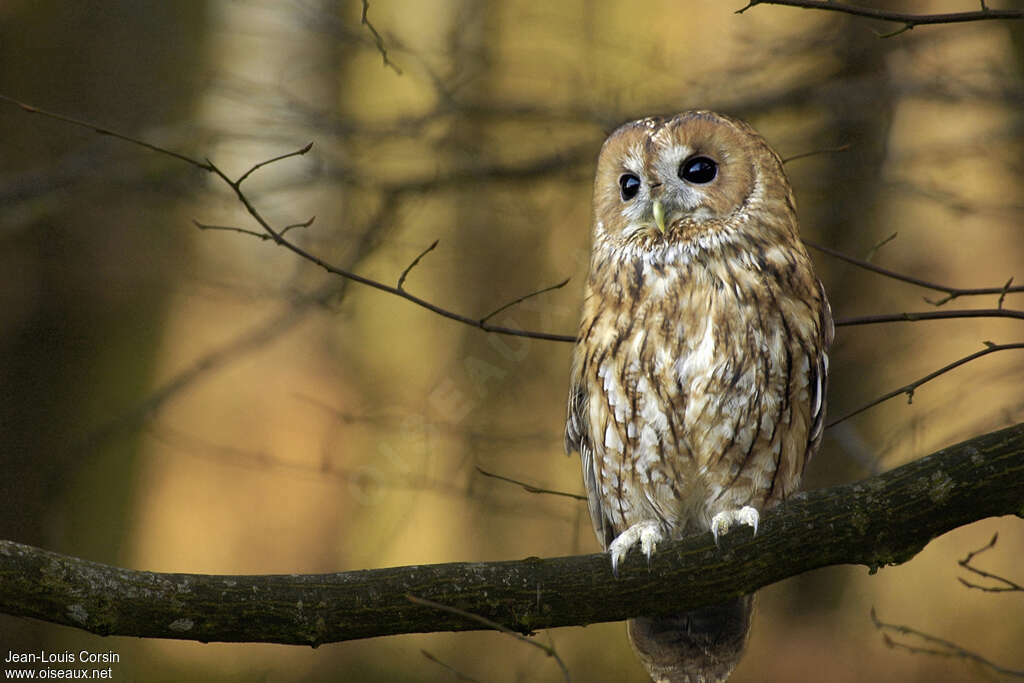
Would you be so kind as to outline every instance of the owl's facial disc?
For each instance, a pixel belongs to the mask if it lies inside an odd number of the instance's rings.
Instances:
[[[658,190],[652,193],[652,199],[660,201],[666,232],[683,221],[690,224],[698,224],[715,217],[719,214],[714,197],[719,193],[723,181],[722,166],[712,154],[691,143],[678,143],[674,141],[664,147],[662,152],[655,157],[648,168],[649,175],[657,181]]]

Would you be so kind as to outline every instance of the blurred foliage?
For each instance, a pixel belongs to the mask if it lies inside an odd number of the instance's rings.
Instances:
[[[482,1],[371,2],[367,14],[393,66],[386,65],[358,1],[103,3],[10,2],[0,7],[0,92],[218,163],[237,176],[257,162],[315,142],[312,153],[260,169],[247,183],[250,197],[277,226],[317,218],[289,235],[328,261],[390,284],[435,239],[440,244],[409,273],[406,289],[464,315],[481,316],[526,293],[571,277],[569,285],[508,309],[494,323],[572,334],[587,264],[592,170],[600,142],[617,123],[648,114],[707,107],[746,118],[786,157],[848,145],[848,150],[798,158],[788,164],[806,237],[917,277],[960,286],[1001,286],[1022,265],[1022,27],[994,22],[922,28],[882,41],[863,20],[763,5],[737,16],[741,2]],[[338,279],[270,244],[238,233],[198,231],[190,220],[255,229],[227,188],[196,170],[121,142],[0,107],[0,269],[5,275],[0,308],[3,536],[101,561],[152,570],[231,573],[308,572],[595,551],[585,505],[479,476],[476,467],[546,487],[581,492],[578,461],[561,455],[569,345],[484,334],[377,291]],[[1010,601],[961,588],[956,560],[1001,531],[985,567],[1018,580],[1024,537],[1019,519],[983,521],[935,540],[911,563],[870,576],[861,568],[825,569],[764,590],[747,657],[732,680],[949,680],[981,675],[972,665],[887,649],[868,616],[873,604],[883,618],[935,633],[1007,665],[1018,665],[1023,628]],[[561,680],[557,668],[538,651],[495,633],[410,636],[305,649],[99,638],[0,616],[0,642],[14,650],[78,648],[120,652],[123,680],[453,680],[420,650],[479,680]],[[1022,420],[1021,361],[1010,352],[988,356],[920,388],[911,405],[897,399],[832,428],[808,475],[809,488],[853,480],[986,430]],[[992,342],[1020,341],[1020,327],[1007,320],[974,319],[840,328],[832,359],[830,412],[839,415]],[[618,623],[539,633],[557,648],[577,680],[645,680]],[[838,316],[931,309],[923,291],[814,254]],[[950,11],[952,3],[920,0],[915,11]],[[995,307],[994,297],[955,305]]]

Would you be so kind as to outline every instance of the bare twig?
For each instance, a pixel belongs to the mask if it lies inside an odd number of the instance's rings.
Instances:
[[[285,229],[276,229],[264,218],[241,188],[242,182],[255,171],[271,163],[308,152],[310,146],[257,163],[234,181],[210,160],[200,161],[179,153],[75,119],[43,110],[0,95],[0,100],[11,103],[28,112],[87,128],[180,160],[216,175],[231,189],[250,215],[267,235],[269,240],[332,274],[397,296],[446,318],[492,333],[562,342],[575,342],[575,336],[525,330],[493,325],[449,310],[400,289],[360,275],[349,270],[329,264],[305,249],[284,238]],[[218,226],[224,229],[228,226]]]
[[[967,318],[1007,318],[1024,319],[1024,310],[1001,309],[973,309],[934,311],[892,313],[843,318],[835,319],[835,327],[866,325],[897,322],[913,322]]]
[[[484,476],[520,486],[529,493],[546,494],[567,497],[579,500],[585,500],[588,498],[583,495],[538,487],[529,484],[515,479],[494,473],[485,470],[479,466],[476,466],[477,471]]]
[[[421,252],[415,258],[403,271],[398,279],[396,287],[399,291],[404,291],[403,286],[407,277],[414,267],[418,265],[422,258],[437,247],[439,243],[439,239],[437,239]]]
[[[199,229],[205,231],[218,231],[233,232],[253,237],[262,240],[267,240],[272,239],[270,235],[252,230],[235,226],[219,225],[203,223],[195,219],[192,219],[193,224]]]
[[[916,389],[935,378],[973,360],[998,351],[1017,349],[1024,349],[1024,343],[1015,343],[999,345],[985,342],[986,348],[962,358],[897,389],[893,390],[858,408],[840,417],[829,422],[826,427],[830,428],[862,412],[902,394],[906,394],[908,398],[908,403],[911,403]]]
[[[577,338],[573,335],[558,334],[492,325],[487,321],[494,313],[479,319],[460,314],[409,293],[403,289],[391,286],[340,267],[334,266],[284,237],[287,228],[276,229],[264,218],[241,188],[241,183],[255,171],[271,163],[309,152],[310,146],[257,163],[234,181],[209,159],[203,162],[167,149],[78,120],[36,108],[0,95],[2,100],[20,107],[26,111],[91,129],[175,158],[216,175],[231,188],[239,201],[262,229],[263,233],[238,228],[229,228],[250,234],[266,234],[269,240],[321,268],[327,272],[399,297],[448,319],[492,333],[554,341],[573,343]],[[875,324],[891,322],[980,317],[1024,318],[1024,312],[1000,308],[959,311],[888,314],[836,320],[836,326]],[[1004,294],[1024,291],[1024,286],[965,290],[939,285],[889,271],[822,246],[808,243],[813,247],[879,273],[956,296],[972,294]],[[229,229],[228,226],[215,226],[221,229]]]
[[[410,594],[406,594],[406,598],[414,604],[429,607],[447,612],[468,619],[505,634],[539,649],[555,660],[562,671],[564,680],[568,683],[571,681],[569,672],[563,661],[554,648],[527,637],[499,623],[473,613],[426,599]]]
[[[1024,591],[1024,586],[1001,576],[976,568],[970,564],[974,557],[994,547],[998,538],[998,531],[987,544],[977,550],[971,551],[962,559],[957,562],[961,567],[981,577],[1004,584],[1000,586],[982,586],[968,581],[961,577],[957,579],[966,587],[988,592],[1015,592]]]
[[[527,294],[517,298],[516,299],[501,306],[483,317],[478,321],[482,324],[498,314],[530,298],[564,287],[569,282],[571,278],[568,278],[558,283]]]
[[[946,297],[938,301],[927,301],[937,306],[944,304],[951,300],[962,296],[999,295],[1004,298],[1007,293],[1017,293],[1024,292],[1024,286],[1010,287],[1012,279],[1004,285],[999,287],[975,288],[960,288],[932,282],[911,276],[876,265],[866,260],[849,255],[838,250],[804,239],[804,243],[811,248],[861,268],[889,278],[915,285],[920,287],[945,293]]]
[[[211,166],[207,163],[202,162],[183,154],[169,150],[133,137],[81,120],[44,110],[1,94],[0,101],[15,105],[26,112],[88,129],[98,134],[112,137],[178,159],[205,171],[212,171]]]
[[[312,148],[314,143],[311,141],[301,148],[296,150],[273,157],[255,164],[238,178],[235,182],[240,185],[253,173],[263,167],[292,157],[302,156],[309,152]],[[213,165],[207,159],[207,163],[212,167]]]
[[[928,14],[917,14],[891,11],[851,5],[827,0],[748,0],[748,4],[735,12],[740,14],[757,5],[772,5],[837,12],[845,14],[903,24],[902,28],[886,34],[882,34],[878,37],[891,37],[921,25],[947,24],[991,20],[1012,20],[1024,18],[1024,10],[1009,9],[1003,10],[995,10],[987,8],[983,2],[980,10],[950,13]]]
[[[899,235],[895,232],[871,246],[867,253],[866,261],[871,262],[875,256],[882,247],[894,240]]]
[[[873,606],[870,613],[872,622],[879,631],[883,632],[883,640],[888,647],[896,649],[903,649],[912,653],[927,654],[971,661],[990,669],[995,672],[1005,676],[1024,678],[1024,670],[1014,670],[1003,667],[973,652],[951,642],[923,632],[908,626],[885,623],[878,619]],[[920,647],[894,641],[884,631],[893,631],[902,635],[917,637],[928,643],[939,647]]]
[[[269,240],[330,273],[399,297],[444,317],[488,332],[560,342],[575,342],[575,336],[549,333],[492,325],[487,321],[498,313],[532,296],[564,286],[565,282],[525,295],[499,308],[482,318],[476,319],[449,310],[407,292],[403,288],[405,278],[422,257],[436,246],[436,241],[407,267],[394,287],[328,263],[285,237],[286,232],[293,228],[311,224],[312,220],[275,229],[262,215],[241,188],[242,183],[256,171],[270,164],[307,153],[312,147],[311,143],[297,150],[256,163],[236,179],[232,179],[210,160],[199,161],[188,156],[82,121],[36,108],[1,95],[0,100],[11,103],[29,112],[90,129],[174,158],[216,175],[229,187],[262,231],[255,231],[235,226],[221,226],[195,222],[202,229],[230,230]],[[897,322],[980,317],[998,317],[1024,319],[1024,311],[1002,309],[1002,300],[1006,294],[1024,291],[1024,287],[1011,287],[1010,282],[999,288],[961,289],[929,282],[891,271],[823,246],[807,242],[810,246],[871,271],[920,286],[944,292],[947,296],[941,303],[959,296],[987,294],[1000,294],[1000,307],[996,309],[978,309],[887,314],[838,319],[836,326],[847,326]],[[913,383],[888,394],[838,420],[833,421],[830,426],[902,393],[911,397],[916,387],[962,364],[993,351],[1019,347],[1020,345],[992,346],[945,367]],[[165,400],[167,394],[161,392],[143,412],[148,413]],[[205,368],[206,362],[197,365],[197,372]]]
[[[793,155],[782,159],[783,165],[793,161],[824,154],[843,152],[849,150],[851,146],[850,144],[844,144],[839,146],[828,148],[814,150]]]
[[[201,230],[234,232],[257,238],[261,240],[268,240],[272,239],[271,235],[235,226],[206,224],[194,219],[193,224]],[[292,230],[298,228],[305,228],[310,226],[315,220],[315,215],[305,221],[295,223],[285,226],[280,230],[280,234],[283,235]]]
[[[483,683],[480,680],[469,676],[448,664],[442,661],[426,650],[421,649],[421,653],[424,657],[440,666],[449,672],[459,680],[471,683]]]
[[[233,181],[217,166],[208,162],[211,169],[226,184],[232,189],[240,203],[244,206],[249,214],[270,237],[274,243],[290,251],[331,274],[395,295],[444,317],[485,331],[514,336],[568,342],[575,342],[575,336],[525,330],[493,325],[446,309],[397,287],[393,287],[343,268],[331,265],[304,248],[284,238],[280,231],[274,229],[256,208],[248,197],[240,188],[240,181]]]
[[[238,200],[256,222],[270,237],[272,241],[331,274],[398,296],[444,317],[490,332],[515,336],[567,342],[575,342],[575,336],[532,331],[493,325],[453,312],[414,295],[398,287],[393,287],[343,268],[331,265],[306,249],[284,238],[282,232],[276,229],[263,217],[240,187],[242,181],[252,170],[267,163],[263,161],[237,180],[232,180],[217,166],[211,162],[207,161],[209,169],[231,188]],[[277,160],[293,155],[284,155]]]
[[[389,59],[383,38],[368,18],[369,0],[362,0],[362,5],[361,24],[366,26],[373,36],[377,49],[381,53],[384,65],[392,69],[397,75],[402,76],[402,70]]]
[[[998,308],[1002,309],[1004,304],[1005,299],[1007,294],[1010,290],[1014,278],[1012,275],[1005,284],[1001,293],[998,300]]]

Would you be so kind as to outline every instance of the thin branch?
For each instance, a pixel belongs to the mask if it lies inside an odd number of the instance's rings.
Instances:
[[[871,247],[868,251],[866,260],[870,262],[882,247],[894,240],[898,235],[897,231],[890,235],[871,246]]]
[[[293,157],[302,156],[309,152],[312,148],[314,143],[311,140],[308,144],[297,150],[279,155],[257,163],[252,166],[235,181],[239,186],[252,174],[261,168],[280,161]],[[213,166],[211,162],[210,166]]]
[[[530,298],[564,287],[569,282],[571,278],[568,278],[556,284],[531,292],[501,306],[490,313],[480,318],[479,322],[483,324],[490,319],[500,313]]]
[[[1024,10],[1011,9],[995,10],[987,8],[983,2],[980,10],[949,13],[929,14],[917,14],[891,11],[851,5],[827,0],[748,0],[748,4],[735,12],[742,13],[753,7],[760,5],[772,5],[837,12],[855,16],[868,18],[903,24],[900,29],[878,36],[885,38],[894,36],[922,25],[948,24],[989,20],[1014,20],[1024,18]]]
[[[496,562],[447,563],[310,575],[293,574],[246,576],[154,573],[113,567],[8,541],[0,541],[0,613],[43,620],[99,634],[202,641],[279,643],[312,646],[325,643],[397,634],[480,629],[484,624],[444,610],[410,603],[408,594],[478,616],[524,634],[547,628],[620,620],[640,615],[661,616],[719,603],[817,568],[840,564],[861,564],[872,570],[910,560],[935,537],[957,527],[992,516],[1020,514],[1024,491],[1024,423],[971,439],[865,481],[791,496],[785,503],[765,512],[757,536],[741,531],[727,535],[717,549],[710,532],[662,544],[649,565],[639,552],[627,557],[616,580],[606,554]]]
[[[887,269],[874,264],[869,261],[852,256],[835,249],[804,239],[804,243],[811,248],[866,270],[893,279],[936,291],[942,292],[948,296],[938,301],[928,301],[934,305],[939,306],[953,299],[963,296],[992,295],[1000,295],[1004,298],[1007,293],[1017,293],[1024,292],[1024,286],[1010,287],[1011,281],[1000,287],[976,288],[960,288],[932,282]]]
[[[98,134],[115,138],[185,162],[207,172],[213,172],[210,163],[205,163],[183,154],[169,150],[133,137],[81,120],[44,110],[1,94],[0,100],[16,106],[26,112],[87,129]]]
[[[469,676],[456,669],[450,665],[442,661],[426,650],[421,649],[421,653],[424,657],[440,666],[449,672],[459,680],[471,683],[484,683],[478,679]]]
[[[980,357],[999,351],[1017,349],[1024,349],[1024,343],[1015,343],[999,345],[985,342],[986,348],[957,360],[910,383],[885,394],[874,400],[828,423],[825,428],[830,428],[867,410],[902,394],[906,394],[908,398],[908,403],[912,403],[914,393],[919,387],[937,377]]]
[[[251,173],[267,164],[307,152],[310,146],[257,163],[237,179],[233,180],[211,161],[200,162],[181,154],[74,119],[42,110],[0,95],[0,100],[14,104],[27,111],[94,130],[186,162],[216,175],[231,188],[239,201],[266,234],[268,239],[329,273],[399,297],[448,319],[488,332],[513,336],[571,343],[576,341],[575,335],[558,334],[492,325],[486,321],[493,313],[481,319],[475,319],[444,308],[401,289],[360,275],[345,268],[334,266],[284,237],[289,227],[276,229],[264,218],[241,188],[241,184]],[[1024,312],[1000,308],[959,311],[889,314],[836,320],[836,325],[840,326],[940,319],[982,317],[1024,318]],[[899,279],[957,295],[992,293],[1003,294],[1024,291],[1024,287],[1004,287],[995,289],[959,290],[895,274]],[[868,270],[885,271],[863,261]],[[835,251],[809,243],[813,247],[831,253]],[[236,231],[263,235],[237,227]],[[234,229],[227,226],[215,226],[220,229]],[[848,260],[853,258],[841,255]]]
[[[261,215],[241,188],[241,183],[255,170],[270,163],[303,153],[306,147],[256,164],[237,180],[232,180],[217,166],[209,160],[202,162],[164,148],[81,121],[43,110],[1,95],[0,100],[16,105],[25,111],[90,129],[102,134],[110,135],[158,153],[178,159],[216,175],[231,189],[250,215],[275,244],[284,248],[319,267],[329,273],[366,286],[395,295],[445,318],[488,332],[520,337],[572,343],[576,340],[575,336],[510,328],[491,324],[449,310],[400,289],[358,274],[347,269],[329,264],[303,248],[284,238],[285,229],[277,230]]]
[[[912,322],[967,318],[1007,318],[1024,319],[1024,310],[1001,309],[972,309],[916,312],[904,312],[888,314],[881,314],[835,319],[835,327],[866,325],[899,322]]]
[[[1002,309],[1004,304],[1005,299],[1007,294],[1010,290],[1014,277],[1012,275],[1005,284],[1001,293],[998,300],[998,308]]]
[[[820,149],[796,154],[782,159],[782,163],[786,164],[793,161],[824,154],[844,152],[851,148],[851,144],[845,144],[835,147]]]
[[[522,337],[567,342],[575,342],[575,335],[564,335],[511,328],[489,324],[448,310],[397,287],[393,287],[343,268],[331,265],[302,247],[284,238],[281,232],[275,230],[256,208],[239,186],[238,181],[233,181],[218,167],[211,163],[212,171],[230,187],[250,215],[271,238],[276,245],[281,246],[329,273],[397,296],[446,318],[489,332]]]
[[[1024,591],[1024,586],[998,575],[993,574],[977,568],[970,564],[974,557],[994,547],[998,538],[998,532],[996,532],[988,544],[977,550],[971,551],[962,559],[957,562],[961,567],[981,577],[1004,584],[1003,586],[982,586],[968,581],[961,577],[957,578],[964,586],[986,592],[1019,592]]]
[[[402,70],[389,59],[383,38],[368,18],[369,0],[362,0],[362,5],[361,24],[367,27],[374,39],[377,49],[381,53],[384,65],[391,68],[397,75],[402,76]]]
[[[579,500],[587,500],[586,496],[562,491],[537,487],[521,481],[484,470],[481,466],[476,466],[477,471],[482,475],[486,477],[492,478],[519,486],[529,493],[546,494],[566,497]]]
[[[912,653],[926,654],[966,660],[976,663],[1004,676],[1024,678],[1024,670],[1014,670],[1003,667],[981,656],[954,643],[923,632],[908,626],[885,623],[879,620],[873,607],[870,614],[873,623],[878,630],[883,632],[883,640],[888,647],[896,649],[903,649]],[[928,643],[938,645],[938,648],[920,647],[894,641],[884,631],[893,631],[902,635],[917,637]]]
[[[396,287],[399,291],[404,291],[403,286],[407,277],[414,267],[418,265],[422,258],[437,247],[439,243],[439,239],[437,239],[420,253],[403,271],[398,279]]]
[[[272,239],[270,235],[252,230],[235,226],[219,225],[203,223],[195,219],[192,219],[193,224],[199,229],[203,231],[218,231],[233,232],[253,237],[262,240],[268,240]]]
[[[414,604],[420,605],[447,612],[481,624],[489,628],[500,632],[539,649],[555,659],[562,671],[564,679],[567,683],[571,682],[569,671],[563,661],[554,648],[527,637],[499,623],[473,613],[410,594],[406,594],[406,598]]]
[[[294,223],[284,226],[281,230],[281,234],[283,235],[290,231],[294,229],[301,228],[308,228],[315,222],[316,217],[315,215],[306,220]]]

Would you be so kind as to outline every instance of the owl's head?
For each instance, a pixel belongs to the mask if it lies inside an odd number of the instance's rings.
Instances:
[[[796,237],[796,228],[792,195],[779,158],[756,131],[743,122],[708,111],[688,111],[669,118],[648,118],[624,124],[612,133],[604,143],[598,160],[594,194],[595,239],[610,244],[637,244],[645,247],[689,241],[750,227],[783,233],[772,237]],[[759,214],[764,211],[787,218],[764,225]]]

